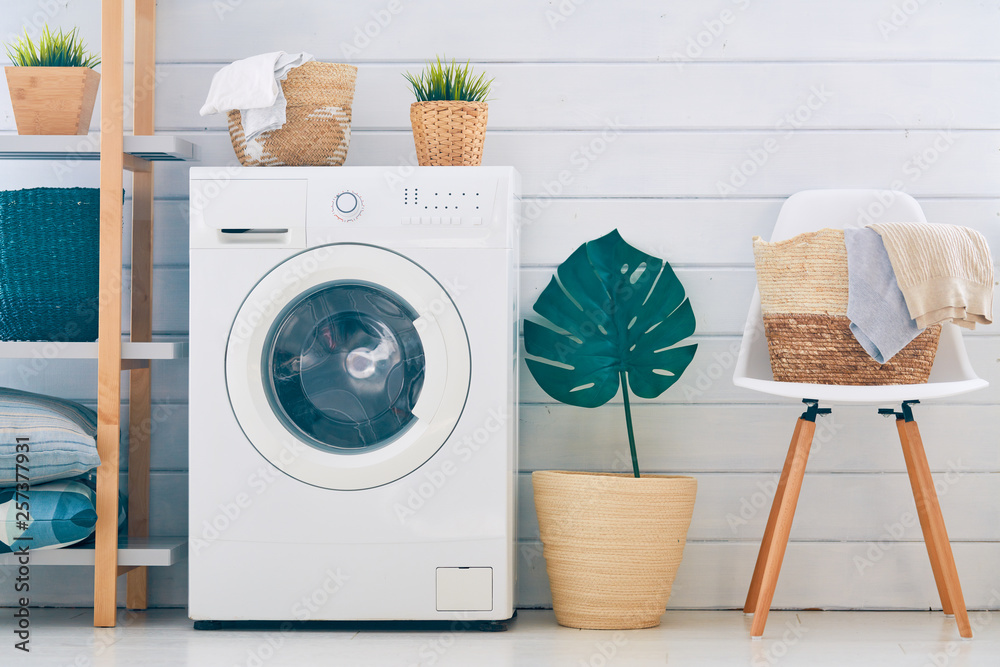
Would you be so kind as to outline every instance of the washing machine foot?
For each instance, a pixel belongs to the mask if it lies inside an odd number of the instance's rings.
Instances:
[[[508,630],[510,622],[516,618],[517,614],[516,610],[511,618],[502,620],[496,620],[480,621],[475,624],[475,629],[481,632],[504,632]]]
[[[210,620],[195,620],[193,626],[196,631],[212,631],[222,629],[222,622]]]

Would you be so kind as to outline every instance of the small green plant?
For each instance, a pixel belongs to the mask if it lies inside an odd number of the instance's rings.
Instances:
[[[61,28],[54,34],[46,25],[36,43],[31,39],[26,30],[23,36],[17,38],[14,42],[5,44],[6,54],[14,66],[33,67],[83,67],[94,68],[101,63],[99,54],[86,52],[86,46],[75,28],[66,34]]]
[[[443,62],[438,56],[435,62],[429,62],[424,70],[416,76],[408,72],[403,75],[409,82],[418,101],[455,100],[474,102],[486,102],[494,79],[486,80],[484,73],[475,78],[468,61],[464,66],[457,65],[454,59],[450,62]]]

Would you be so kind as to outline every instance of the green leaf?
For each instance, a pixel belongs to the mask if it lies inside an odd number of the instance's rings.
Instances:
[[[544,322],[524,321],[524,340],[528,369],[543,390],[557,401],[580,407],[599,407],[617,394],[621,382],[627,382],[625,398],[629,389],[641,398],[656,398],[679,379],[694,357],[697,345],[675,346],[694,333],[696,323],[690,301],[686,299],[684,289],[668,263],[630,246],[615,230],[605,236],[582,245],[562,263],[533,306]],[[631,413],[626,401],[626,416],[636,477],[638,472],[631,432]]]

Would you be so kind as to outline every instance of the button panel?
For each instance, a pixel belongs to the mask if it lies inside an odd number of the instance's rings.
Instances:
[[[451,216],[447,217],[443,216],[402,216],[399,223],[406,226],[415,225],[438,226],[481,226],[484,220],[480,217],[474,217],[466,218],[455,216]]]

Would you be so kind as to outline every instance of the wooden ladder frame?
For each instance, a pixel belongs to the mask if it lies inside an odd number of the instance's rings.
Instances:
[[[147,608],[147,567],[121,568],[118,564],[118,515],[121,396],[121,372],[129,371],[128,536],[148,537],[150,446],[150,366],[148,361],[124,361],[121,357],[121,326],[123,214],[122,187],[124,169],[133,172],[131,280],[131,341],[151,341],[153,210],[153,171],[151,162],[124,154],[124,0],[102,0],[100,158],[100,291],[98,359],[98,408],[97,447],[102,462],[97,472],[97,519],[94,574],[94,626],[111,628],[116,624],[118,575],[127,574],[126,606],[131,609]],[[135,135],[153,135],[154,129],[155,55],[155,0],[135,0],[133,122]]]

